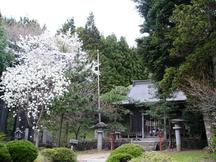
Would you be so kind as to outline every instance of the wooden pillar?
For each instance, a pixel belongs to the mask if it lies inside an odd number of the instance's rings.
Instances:
[[[129,126],[129,131],[128,138],[130,138],[130,134],[132,129],[132,115],[130,113],[129,118],[130,121]]]
[[[142,116],[142,138],[145,138],[145,133],[144,135],[145,129],[144,118],[144,114],[143,110],[141,114]]]
[[[151,117],[150,118],[149,124],[150,122],[149,126],[150,124],[149,128],[150,128],[149,132],[152,132],[152,128]]]

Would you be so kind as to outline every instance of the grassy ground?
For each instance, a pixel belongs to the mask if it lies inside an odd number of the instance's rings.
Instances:
[[[40,153],[37,158],[34,162],[45,162],[45,159],[44,158]]]
[[[87,156],[91,156],[90,157],[94,155],[96,156],[102,154],[109,154],[110,151],[106,151],[102,150],[102,151],[93,150],[89,150],[87,151],[80,151],[76,152],[76,155],[79,156],[85,156],[83,157]],[[39,153],[38,157],[37,158],[34,162],[51,162],[46,159]]]
[[[170,156],[177,162],[215,162],[212,157],[213,156],[205,151],[201,150],[196,150],[198,151],[187,151],[175,152],[169,151],[171,152],[163,152],[166,154],[169,156]]]
[[[154,152],[160,156],[160,154],[165,154],[171,157],[174,162],[216,162],[214,159],[213,161],[213,155],[210,154],[205,151],[201,150],[198,150],[194,151],[184,151],[178,152],[174,151],[170,151],[158,152],[160,151]],[[86,155],[90,156],[99,154],[103,153],[106,154],[109,152],[107,151],[103,151],[99,152],[96,150],[89,150],[91,151],[86,151],[76,152],[78,156],[88,156]],[[43,156],[42,156],[39,154],[38,158],[34,161],[37,162],[45,162]]]

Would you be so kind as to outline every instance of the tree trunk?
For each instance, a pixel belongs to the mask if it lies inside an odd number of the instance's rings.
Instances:
[[[68,136],[69,128],[69,124],[70,123],[66,122],[65,135],[65,141],[66,147],[68,144]]]
[[[203,113],[203,118],[205,127],[207,140],[208,146],[210,146],[210,142],[212,135],[213,137],[212,129],[211,118],[209,114],[207,113]]]
[[[7,127],[8,113],[8,109],[5,105],[4,101],[1,99],[0,100],[0,131],[4,132],[5,134],[7,131]]]
[[[59,130],[58,143],[59,148],[61,145],[61,137],[62,131],[63,121],[64,113],[62,113],[60,119],[60,126]]]
[[[214,56],[212,60],[213,64],[213,71],[214,81],[216,81],[216,56]]]
[[[164,111],[164,117],[163,121],[164,119],[163,125],[164,123],[164,138],[166,141],[167,137],[167,129],[166,124],[167,126],[166,117],[166,113]]]
[[[173,148],[172,139],[172,125],[170,121],[169,124],[169,149],[172,149]]]
[[[81,129],[80,125],[75,133],[75,134],[77,141],[79,137],[80,127]]]

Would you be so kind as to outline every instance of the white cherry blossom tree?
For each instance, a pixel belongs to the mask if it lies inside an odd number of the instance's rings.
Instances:
[[[20,48],[19,52],[15,52],[16,56],[16,62],[13,67],[8,67],[2,76],[1,81],[1,88],[4,93],[2,98],[6,103],[10,110],[16,115],[20,111],[25,111],[29,119],[33,119],[33,124],[31,121],[32,126],[37,128],[40,121],[41,116],[45,113],[49,113],[49,106],[51,102],[55,97],[63,95],[67,88],[70,83],[65,74],[66,71],[73,69],[76,64],[74,60],[75,56],[79,55],[84,60],[82,61],[86,60],[86,53],[81,50],[81,43],[77,37],[78,36],[61,35],[51,36],[47,31],[45,33],[39,36],[29,36],[21,39],[17,44]]]

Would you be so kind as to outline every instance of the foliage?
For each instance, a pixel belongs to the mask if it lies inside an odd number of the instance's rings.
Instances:
[[[7,148],[5,144],[1,143],[0,144],[0,161],[3,162],[11,162],[11,157]]]
[[[53,162],[76,162],[76,157],[75,153],[71,150],[67,148],[61,147],[63,148],[59,147],[61,148],[46,149],[42,150],[41,154]]]
[[[76,29],[74,22],[74,18],[69,18],[71,19],[67,19],[67,20],[57,32],[57,34],[63,33],[61,34],[67,34],[69,31],[70,35],[73,35],[75,32],[75,27]]]
[[[134,144],[124,144],[122,145],[111,152],[110,156],[109,156],[108,160],[114,156],[114,158],[117,154],[118,156],[116,158],[119,156],[120,159],[122,156],[123,156],[123,158],[125,153],[127,158],[128,156],[127,157],[128,153],[130,155],[134,158],[140,156],[144,151],[144,150],[140,145]],[[123,155],[121,155],[122,153]]]
[[[101,98],[104,102],[111,103],[117,103],[119,102],[127,99],[128,89],[129,88],[121,86],[117,86],[110,91],[102,95]]]
[[[178,58],[180,61],[176,64],[171,66],[166,72],[165,76],[161,82],[161,86],[166,92],[170,88],[174,89],[180,87],[186,83],[185,78],[191,78],[194,80],[198,80],[203,79],[203,77],[211,79],[214,75],[214,64],[213,58],[215,55],[215,44],[214,46],[216,31],[215,14],[215,10],[216,2],[211,0],[192,0],[191,5],[180,5],[174,10],[173,14],[169,19],[176,24],[170,31],[167,35],[168,38],[172,40],[172,46],[169,50],[170,58]],[[165,87],[162,82],[166,83]]]
[[[23,140],[14,140],[16,141],[11,141],[7,143],[7,147],[11,156],[12,160],[18,162],[24,162],[22,161],[28,162],[32,162],[36,159],[38,155],[38,151],[35,145],[30,142],[31,141]]]
[[[8,45],[7,42],[5,32],[5,30],[3,26],[1,16],[0,19],[0,76],[2,73],[6,68],[7,67],[9,66],[14,59],[14,55],[8,50],[7,45]]]
[[[100,34],[95,24],[94,16],[91,12],[86,23],[85,28],[81,27],[77,29],[78,36],[83,42],[83,49],[87,51],[91,59],[96,60],[97,58],[97,53],[99,53],[100,59],[100,78],[101,92],[104,93],[108,92],[116,86],[129,86],[133,80],[144,79],[148,77],[144,66],[143,65],[143,61],[137,53],[136,48],[130,48],[127,43],[126,38],[122,37],[118,40],[115,34],[110,35],[106,37]]]
[[[213,153],[216,153],[216,136],[212,136],[211,141],[211,146]]]
[[[15,114],[20,111],[20,108],[24,109],[29,118],[31,117],[36,121],[33,121],[39,123],[41,115],[45,112],[49,112],[49,106],[51,102],[56,96],[60,96],[64,94],[69,83],[68,79],[65,76],[65,72],[69,69],[73,68],[74,64],[73,64],[75,55],[76,55],[78,51],[81,56],[84,53],[78,49],[80,49],[81,44],[76,36],[72,37],[65,35],[50,36],[48,32],[44,34],[39,36],[31,37],[31,36],[21,39],[21,41],[17,43],[22,50],[16,53],[17,57],[16,60],[18,63],[12,67],[8,67],[3,74],[1,84],[1,89],[5,92],[2,98]],[[62,51],[62,43],[67,47],[67,51]]]
[[[147,78],[147,71],[146,73],[145,68],[143,65],[143,61],[139,55],[137,53],[136,49],[132,48],[129,47],[124,37],[122,37],[118,40],[116,36],[113,34],[101,39],[101,47],[99,50],[101,67],[100,65],[101,76],[100,79],[101,85],[101,89],[102,93],[104,93],[108,92],[117,86],[123,86],[127,87],[131,84],[132,80],[136,80],[145,79]]]
[[[176,109],[175,106],[177,106],[173,104],[163,100],[158,101],[160,102],[152,103],[148,103],[147,105],[149,108],[150,109],[146,111],[146,115],[150,115],[151,117],[159,119],[163,119],[164,115],[166,115],[170,114],[171,117],[173,111],[174,113]]]
[[[10,18],[4,17],[3,19],[3,23],[5,27],[5,30],[7,38],[9,41],[14,43],[15,42],[19,41],[21,35],[23,37],[30,35],[32,36],[36,36],[42,34],[46,29],[45,24],[42,28],[40,25],[37,21],[38,20],[30,19],[27,17],[20,17],[19,21],[18,21],[14,18]],[[10,44],[12,49],[14,47],[15,47],[14,45]]]
[[[0,142],[4,140],[5,136],[6,135],[2,132],[0,132]]]
[[[52,122],[56,127],[56,118],[60,118],[60,126],[64,121],[68,125],[65,129],[68,131],[73,131],[77,140],[80,136],[80,132],[84,129],[88,129],[93,124],[94,118],[94,112],[93,108],[95,107],[95,93],[96,89],[95,82],[95,75],[93,69],[93,63],[89,62],[87,55],[81,55],[77,54],[75,58],[74,64],[76,65],[73,69],[66,72],[67,77],[70,82],[67,88],[67,92],[65,92],[63,96],[55,98],[52,103],[52,111],[50,111],[50,116],[48,117],[52,119],[48,121]],[[73,118],[70,117],[73,116]]]
[[[203,124],[203,122],[199,122],[197,121],[202,121],[202,114],[199,112],[191,110],[191,111],[189,110],[185,110],[187,111],[183,111],[182,116],[182,118],[186,120],[187,122],[187,126],[190,128],[188,134],[189,132],[189,136],[193,137],[202,136],[204,133],[205,135],[205,128]]]
[[[47,149],[43,149],[40,153],[44,158],[45,159],[49,161],[53,161],[53,158],[56,152],[54,148],[50,149],[52,148],[45,148]]]
[[[77,30],[78,35],[79,37],[83,42],[82,48],[87,51],[90,56],[90,58],[96,59],[97,55],[97,50],[99,49],[100,45],[101,38],[100,33],[95,24],[94,16],[93,12],[90,12],[89,17],[88,15],[87,21],[84,28],[83,27],[79,27]]]
[[[166,96],[172,93],[174,90],[179,89],[185,91],[189,100],[197,109],[202,111],[204,117],[207,116],[213,116],[215,119],[215,115],[213,112],[215,100],[212,94],[215,88],[216,66],[215,52],[216,30],[215,16],[216,4],[215,0],[189,0],[185,1],[177,0],[149,1],[145,0],[134,0],[138,4],[138,8],[141,14],[146,19],[146,23],[142,27],[147,29],[149,36],[145,37],[138,41],[138,50],[144,54],[145,65],[152,74],[153,72],[153,79],[159,82],[161,92]],[[210,128],[212,123],[211,118],[206,117],[210,122],[204,121],[207,128]],[[208,129],[207,137],[211,135],[211,133]]]
[[[53,162],[74,162],[77,160],[75,160],[76,158],[75,153],[71,150],[67,148],[55,148],[56,153],[55,154],[53,157]]]
[[[127,131],[127,127],[128,129],[127,125],[123,124],[122,123],[122,119],[118,119],[120,120],[114,122],[110,121],[109,121],[108,125],[108,129],[111,131],[116,131],[123,132]],[[119,114],[121,113],[118,114],[123,116],[123,114]],[[109,118],[111,118],[110,116]],[[122,118],[121,116],[120,118]]]
[[[126,162],[132,159],[134,157],[132,155],[125,153],[119,153],[109,156],[108,160],[105,162]]]
[[[157,152],[144,152],[141,156],[133,159],[128,162],[142,162],[140,161],[145,162],[174,162],[171,157],[163,153]]]
[[[205,151],[197,151],[193,150],[195,151],[187,151],[175,152],[171,151],[159,152],[144,152],[140,157],[132,159],[130,162],[166,162],[198,162],[203,161],[207,162],[211,162],[214,160],[210,157],[212,156]]]
[[[200,150],[202,151],[198,150],[199,151],[192,150],[194,151],[189,151],[173,152],[163,152],[166,154],[170,157],[172,158],[173,162],[199,162],[201,161],[206,162],[210,162],[214,160],[212,159],[210,153],[209,155],[206,151]]]
[[[188,4],[191,0],[165,0],[161,1],[141,0],[134,0],[137,6],[140,15],[146,19],[141,27],[141,33],[148,33],[149,36],[138,39],[138,51],[143,58],[144,64],[147,68],[150,73],[152,73],[152,78],[157,81],[162,80],[165,72],[166,68],[176,64],[180,61],[176,58],[169,57],[169,50],[172,45],[172,40],[165,35],[173,28],[175,24],[168,19],[172,15],[174,8],[175,10],[175,5],[180,5],[178,4],[184,3]]]
[[[125,129],[125,127],[121,124],[122,118],[124,115],[129,113],[129,110],[126,110],[119,107],[121,106],[119,106],[121,102],[127,99],[128,88],[126,87],[121,86],[117,86],[110,91],[106,93],[102,94],[101,99],[102,111],[104,116],[107,117],[110,122],[108,125],[109,129],[115,131],[124,131]]]

